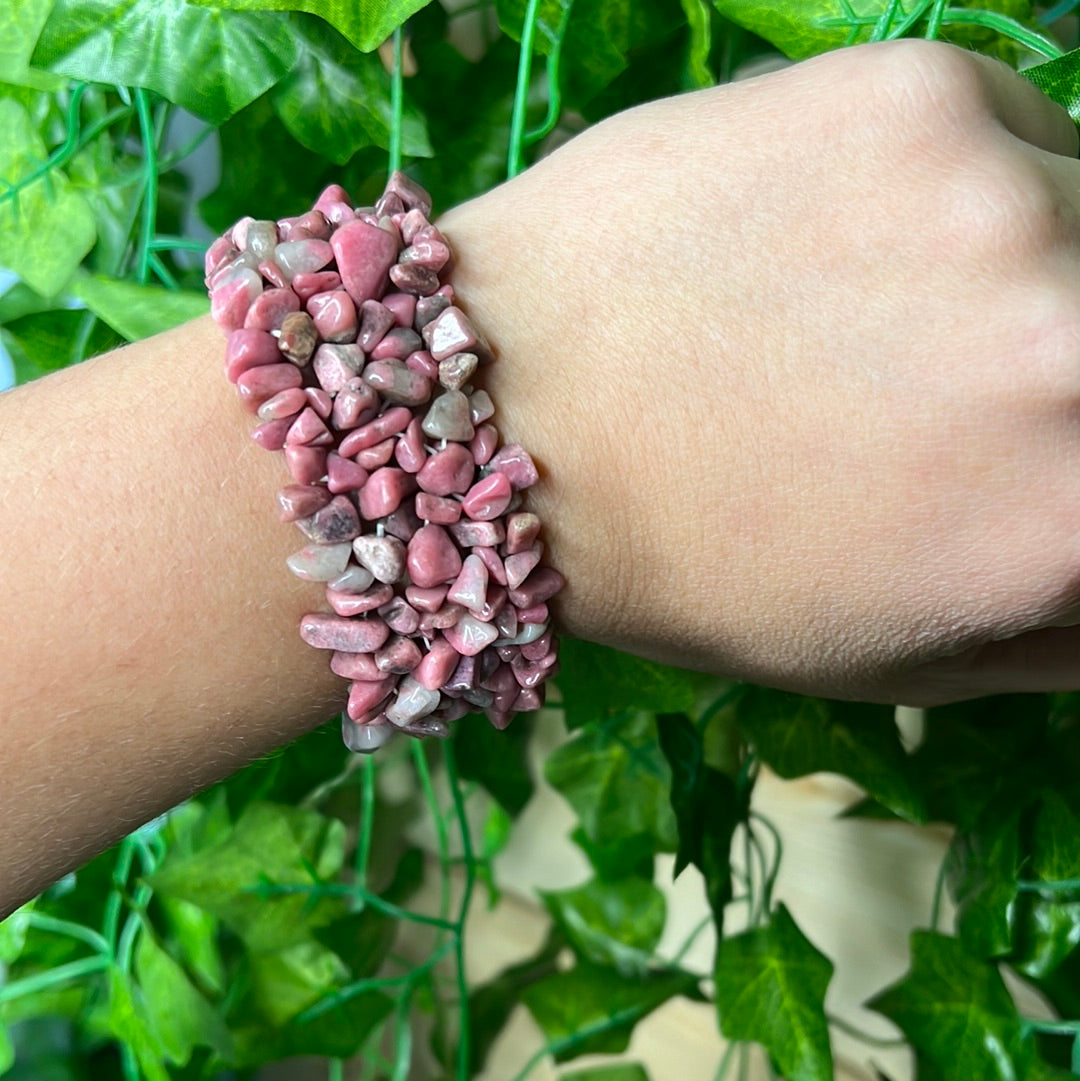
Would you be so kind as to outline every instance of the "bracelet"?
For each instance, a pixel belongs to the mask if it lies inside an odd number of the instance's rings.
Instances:
[[[301,579],[325,583],[328,612],[302,617],[300,635],[312,647],[331,651],[330,668],[350,682],[342,723],[343,739],[351,750],[373,752],[399,730],[419,737],[448,735],[449,725],[473,709],[482,709],[496,728],[506,728],[515,713],[542,706],[546,681],[558,668],[547,603],[565,584],[562,575],[544,564],[539,518],[522,508],[522,492],[539,479],[533,460],[519,444],[500,446],[490,397],[471,382],[478,368],[492,359],[492,350],[459,306],[447,278],[452,256],[445,238],[430,221],[431,197],[409,177],[395,171],[375,207],[354,209],[343,187],[330,185],[307,213],[273,222],[244,217],[210,247],[204,263],[213,316],[226,335],[225,371],[247,409],[258,416],[253,439],[267,450],[282,450],[292,481],[276,494],[282,521],[295,523],[309,542],[286,561]]]

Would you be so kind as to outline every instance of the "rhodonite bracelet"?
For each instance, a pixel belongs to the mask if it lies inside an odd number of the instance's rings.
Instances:
[[[406,175],[394,172],[376,206],[354,209],[343,188],[328,186],[308,213],[275,221],[243,218],[209,248],[205,263],[212,313],[227,337],[225,373],[259,423],[251,434],[260,447],[282,451],[291,480],[277,494],[281,520],[297,525],[307,542],[286,561],[298,577],[325,584],[328,611],[305,615],[299,629],[304,642],[331,652],[330,669],[351,682],[341,725],[346,744],[355,751],[374,751],[399,730],[415,736],[447,735],[451,723],[478,708],[503,729],[516,713],[543,705],[545,682],[558,668],[547,603],[563,585],[562,575],[544,564],[539,519],[523,507],[522,492],[538,479],[533,460],[519,444],[500,446],[490,397],[472,381],[479,367],[492,359],[491,349],[459,306],[447,278],[452,258],[446,240],[430,220],[429,195]]]

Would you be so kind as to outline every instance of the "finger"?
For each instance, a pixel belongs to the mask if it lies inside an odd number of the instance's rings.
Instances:
[[[1071,691],[1080,689],[1080,626],[1045,628],[1025,633],[1010,639],[990,642],[923,668],[909,683],[910,691],[904,698],[904,704],[930,706],[990,695],[1009,693],[1030,693]]]
[[[973,61],[979,64],[995,113],[1007,130],[1027,143],[1055,154],[1076,158],[1080,152],[1080,134],[1075,123],[1066,110],[1054,102],[1028,80],[1018,75],[1004,62],[979,54],[970,54]]]

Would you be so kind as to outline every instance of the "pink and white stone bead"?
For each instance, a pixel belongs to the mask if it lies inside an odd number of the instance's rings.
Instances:
[[[328,186],[308,213],[274,222],[243,218],[207,251],[205,270],[213,314],[226,335],[225,373],[259,423],[252,435],[262,447],[283,452],[293,480],[278,493],[279,517],[298,526],[307,542],[286,561],[294,575],[324,585],[327,611],[304,616],[299,629],[304,642],[330,652],[330,669],[350,682],[341,725],[346,744],[355,751],[373,752],[399,730],[417,737],[448,735],[450,725],[473,709],[483,709],[496,727],[505,728],[515,713],[543,705],[545,681],[559,669],[547,604],[563,586],[563,576],[544,564],[539,519],[521,508],[522,493],[539,480],[528,452],[516,443],[500,447],[490,396],[472,380],[493,354],[445,280],[454,259],[445,238],[430,221],[431,197],[410,178],[395,172],[375,207],[355,210],[341,186]]]

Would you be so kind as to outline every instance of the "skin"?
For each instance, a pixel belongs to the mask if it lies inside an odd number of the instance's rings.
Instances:
[[[448,214],[441,222],[458,256],[453,280],[476,323],[489,331],[500,356],[484,373],[504,439],[526,444],[544,470],[529,502],[543,518],[550,559],[570,581],[555,613],[561,630],[669,661],[809,693],[921,705],[1007,691],[1080,687],[1076,617],[1080,595],[1080,290],[1080,168],[1076,130],[1065,114],[1001,65],[943,45],[897,43],[846,50],[749,82],[643,106],[595,127],[514,181]],[[6,912],[143,821],[340,710],[345,686],[295,634],[299,616],[318,606],[318,590],[286,573],[283,558],[300,545],[295,528],[274,524],[273,493],[287,478],[282,461],[249,441],[250,424],[220,372],[221,336],[207,319],[0,397],[0,474],[8,479],[0,544],[0,621],[12,628],[0,668],[0,913]]]

